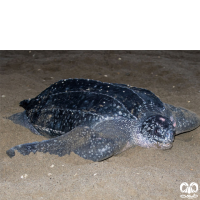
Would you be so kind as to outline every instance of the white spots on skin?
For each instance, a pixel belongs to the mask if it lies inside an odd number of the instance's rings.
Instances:
[[[120,115],[125,111],[123,111],[124,107],[122,106],[125,104],[122,104],[120,108],[120,106],[117,106],[118,109],[122,109],[121,110],[117,110],[115,111],[116,113],[114,113],[114,110],[112,113],[113,114],[119,113],[117,114]],[[86,85],[83,84],[88,84],[86,82],[82,81],[83,82],[77,80],[79,85],[81,84],[86,87],[88,86]],[[104,88],[103,87],[103,92],[106,93],[104,92],[108,92],[108,90],[110,91],[109,89],[106,91],[107,87],[106,89],[106,84]],[[105,151],[105,148],[104,145],[102,151]],[[112,84],[111,90],[111,94],[112,94],[112,90],[113,86]],[[74,116],[76,115],[76,111],[74,111]],[[144,107],[146,103],[144,100],[143,104],[144,102]],[[122,115],[124,116],[128,115],[126,114],[126,113]],[[127,94],[128,90],[125,89]],[[150,106],[151,107],[153,107],[152,103]],[[97,92],[98,94],[98,88],[97,90],[96,88]],[[107,86],[108,88],[111,86]],[[99,90],[100,92],[102,89]],[[70,115],[73,115],[73,111],[72,114]],[[89,80],[90,79],[86,80],[89,81]],[[103,107],[102,111],[104,109]],[[106,102],[107,104],[107,99]],[[62,83],[64,83],[63,81]],[[88,90],[87,88],[86,90]],[[123,92],[125,92],[124,90]],[[126,95],[125,93],[124,95]],[[103,103],[105,103],[104,101]],[[105,106],[107,106],[106,104]],[[96,112],[95,110],[94,112]],[[75,119],[74,121],[76,121]],[[90,82],[89,83],[90,85]],[[119,102],[120,104],[120,101]],[[111,103],[112,105],[112,102]]]
[[[99,149],[99,152],[103,153],[109,149],[109,146],[107,145],[105,145],[105,147],[101,149]]]
[[[146,148],[151,148],[164,149],[168,149],[172,147],[172,143],[161,143],[157,142],[159,143],[154,143],[149,140],[146,139],[142,134],[138,133],[134,139],[134,145],[136,145]]]

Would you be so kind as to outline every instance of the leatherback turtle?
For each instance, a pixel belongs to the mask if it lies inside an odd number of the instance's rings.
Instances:
[[[108,158],[136,145],[148,148],[154,148],[167,149],[171,148],[175,135],[184,132],[197,128],[200,124],[200,118],[194,113],[183,108],[177,107],[164,103],[155,95],[150,91],[146,89],[138,88],[123,84],[109,83],[86,79],[67,79],[56,82],[33,99],[21,101],[20,104],[25,110],[24,112],[15,114],[9,117],[13,122],[24,126],[36,134],[51,138],[53,139],[19,145],[12,148],[7,151],[8,156],[13,157],[16,150],[22,154],[27,155],[31,152],[36,153],[37,151],[62,156],[73,152],[86,159],[97,161],[101,161]]]

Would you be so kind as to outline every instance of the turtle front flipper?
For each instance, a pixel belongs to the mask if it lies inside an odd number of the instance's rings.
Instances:
[[[64,135],[48,140],[45,140],[40,142],[36,142],[18,145],[10,149],[6,152],[9,157],[15,156],[15,149],[19,152],[24,155],[29,155],[32,151],[33,153],[40,152],[54,154],[61,156],[63,156],[72,152],[73,152],[86,159],[96,161],[100,161],[108,158],[122,151],[122,149],[126,146],[127,142],[126,137],[120,136],[122,137],[117,137],[118,134],[116,132],[116,137],[112,137],[114,136],[109,134],[104,134],[103,132],[94,130],[94,129],[84,126],[79,126]]]
[[[190,131],[194,129],[195,129],[200,126],[200,117],[195,113],[189,110],[179,107],[175,107],[169,104],[165,104],[166,110],[167,115],[173,123],[174,126],[176,130],[176,135],[185,132]]]

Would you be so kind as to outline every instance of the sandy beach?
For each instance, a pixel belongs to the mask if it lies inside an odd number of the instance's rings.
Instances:
[[[118,155],[101,162],[86,160],[73,153],[62,157],[54,155],[39,153],[24,156],[18,153],[11,159],[6,154],[6,150],[16,145],[37,141],[45,140],[46,138],[34,134],[27,129],[5,118],[19,112],[23,112],[23,108],[19,106],[19,102],[25,99],[33,98],[49,86],[60,79],[75,78],[83,78],[99,80],[105,82],[128,84],[137,87],[149,89],[159,97],[163,102],[186,108],[200,115],[200,51],[0,51],[0,168],[0,200],[63,200],[67,199],[74,200],[107,200],[150,199],[155,200],[159,199],[164,200],[181,199],[180,183],[185,182],[189,183],[196,182],[200,186],[200,127],[192,131],[176,136],[172,149],[168,150],[145,149],[140,147],[134,147]],[[200,189],[196,194],[200,200]]]

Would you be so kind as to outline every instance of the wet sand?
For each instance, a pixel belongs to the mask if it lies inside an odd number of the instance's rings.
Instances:
[[[192,51],[30,51],[0,51],[0,156],[1,160],[0,169],[0,199],[21,199],[25,200],[32,199],[78,199],[82,200],[113,199],[181,199],[180,185],[183,181],[189,183],[194,182],[200,184],[200,128],[177,136],[171,150],[164,150],[146,149],[139,147],[132,148],[118,155],[101,162],[94,162],[84,159],[73,153],[62,157],[40,153],[24,156],[18,153],[11,159],[6,154],[6,150],[18,144],[44,140],[44,137],[35,135],[25,128],[15,124],[5,118],[15,113],[23,111],[19,104],[22,100],[34,97],[53,83],[61,79],[74,78],[85,78],[98,80],[106,82],[121,83],[148,89],[160,97],[163,102],[189,109],[200,115],[200,52]],[[200,199],[200,190],[197,194]]]

